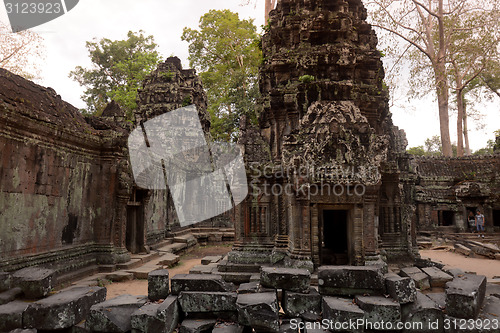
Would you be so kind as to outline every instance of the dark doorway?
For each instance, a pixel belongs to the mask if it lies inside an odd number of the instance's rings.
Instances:
[[[493,225],[496,227],[500,227],[500,210],[493,210]]]
[[[127,215],[126,238],[126,247],[128,251],[135,254],[143,251],[144,249],[145,230],[144,215],[144,208],[143,203],[145,194],[144,191],[138,190],[134,190],[130,200],[127,205]]]
[[[348,250],[348,210],[323,210],[323,226],[321,256],[321,265],[345,265],[349,263]]]
[[[442,226],[453,226],[454,224],[454,212],[452,211],[439,211],[438,217],[439,219],[439,225]]]

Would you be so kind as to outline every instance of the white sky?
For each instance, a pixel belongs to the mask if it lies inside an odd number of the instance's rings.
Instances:
[[[200,17],[211,9],[229,9],[240,14],[240,18],[255,18],[255,24],[259,27],[264,23],[264,0],[256,0],[257,5],[240,6],[244,0],[82,0],[74,9],[63,16],[33,29],[45,39],[46,57],[42,64],[41,80],[39,84],[54,88],[63,99],[79,108],[84,108],[85,104],[79,99],[84,89],[67,77],[69,72],[79,65],[89,67],[90,62],[84,43],[94,38],[125,39],[128,31],[144,30],[147,35],[153,35],[163,58],[173,55],[178,56],[182,61],[184,68],[188,68],[188,44],[180,39],[184,27],[197,28]],[[410,147],[423,144],[426,138],[439,134],[439,124],[437,112],[437,103],[430,97],[423,100],[408,100],[404,108],[396,107],[391,108],[394,124],[406,131]],[[485,128],[477,131],[474,123],[470,124],[471,129],[470,138],[471,146],[474,150],[484,147],[488,139],[493,139],[493,131],[500,128],[499,97],[494,102],[477,107],[483,111]],[[450,130],[452,141],[456,141],[456,118],[452,115],[450,121]],[[5,8],[0,0],[0,20],[7,23]]]

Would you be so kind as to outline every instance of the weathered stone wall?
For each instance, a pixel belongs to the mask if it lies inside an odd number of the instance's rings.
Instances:
[[[0,228],[1,232],[0,251],[0,266],[12,264],[18,257],[35,255],[49,251],[60,251],[70,255],[73,249],[80,254],[82,244],[88,248],[83,252],[91,252],[103,246],[111,250],[114,245],[120,249],[122,235],[114,228],[117,218],[115,208],[119,182],[120,162],[124,157],[122,149],[126,133],[125,129],[98,121],[106,129],[98,130],[87,123],[77,109],[65,102],[51,88],[44,88],[1,69],[0,75],[0,174],[2,178],[0,185]]]

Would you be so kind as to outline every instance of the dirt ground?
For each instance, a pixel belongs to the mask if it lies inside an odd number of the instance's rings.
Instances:
[[[442,263],[446,265],[462,269],[467,272],[475,272],[478,274],[484,275],[489,279],[496,277],[500,277],[500,261],[480,258],[471,258],[446,250],[424,250],[420,251],[422,258],[428,258],[434,261]],[[228,243],[223,245],[209,246],[198,247],[191,252],[182,256],[178,265],[169,269],[169,274],[171,278],[177,274],[187,274],[192,267],[201,264],[201,259],[206,256],[217,255],[225,255],[232,249]],[[134,280],[123,282],[116,282],[107,285],[107,298],[109,299],[123,294],[140,295],[147,295],[148,291],[147,280]]]
[[[201,259],[206,256],[225,255],[231,250],[231,244],[221,244],[223,245],[205,246],[201,246],[196,248],[192,251],[180,257],[180,261],[178,265],[169,269],[169,276],[172,277],[178,274],[188,274],[191,268],[201,264]],[[123,294],[138,295],[148,295],[148,285],[147,280],[142,279],[140,280],[135,280],[123,282],[116,282],[106,285],[107,291],[107,300]]]

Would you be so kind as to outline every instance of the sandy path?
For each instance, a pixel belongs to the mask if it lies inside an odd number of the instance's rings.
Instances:
[[[428,258],[434,261],[442,263],[446,265],[461,269],[467,272],[476,272],[477,274],[484,275],[489,279],[491,279],[496,276],[500,276],[500,260],[495,260],[479,258],[474,258],[466,257],[462,255],[444,250],[421,250],[420,253],[423,258]]]

